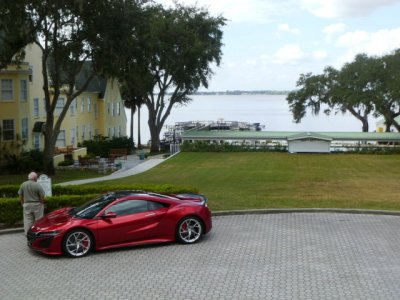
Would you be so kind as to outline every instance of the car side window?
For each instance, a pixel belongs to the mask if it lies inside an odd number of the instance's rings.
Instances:
[[[117,214],[117,216],[123,216],[148,211],[148,201],[140,200],[127,200],[115,204],[108,208],[105,212],[106,214],[110,212],[113,212]]]
[[[162,208],[167,207],[167,205],[163,203],[156,202],[150,201],[148,201],[148,209],[149,211],[161,209]]]

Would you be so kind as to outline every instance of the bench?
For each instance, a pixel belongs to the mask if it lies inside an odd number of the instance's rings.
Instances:
[[[114,149],[110,149],[109,156],[110,159],[114,159],[118,157],[124,157],[125,160],[127,160],[128,150],[127,148],[112,148]]]

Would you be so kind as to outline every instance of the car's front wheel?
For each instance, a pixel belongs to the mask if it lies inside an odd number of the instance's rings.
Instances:
[[[199,240],[203,233],[203,225],[201,221],[197,218],[195,217],[186,217],[180,221],[177,227],[177,240],[182,243],[189,244],[194,243]]]
[[[90,233],[85,230],[81,229],[77,229],[67,233],[63,241],[63,250],[65,254],[71,257],[82,257],[88,254],[92,251],[94,241]]]

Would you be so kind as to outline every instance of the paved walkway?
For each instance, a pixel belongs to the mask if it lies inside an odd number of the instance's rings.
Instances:
[[[140,160],[137,155],[129,155],[126,160],[116,160],[115,163],[119,163],[123,166],[121,169],[109,175],[102,177],[72,181],[62,183],[58,184],[63,186],[68,185],[76,185],[97,182],[116,179],[130,176],[138,174],[146,171],[152,168],[166,160],[160,156],[155,156],[144,160]]]
[[[275,214],[215,216],[213,230],[195,245],[166,244],[98,252],[81,259],[71,259],[63,257],[52,258],[34,253],[27,248],[23,233],[0,235],[0,267],[2,271],[0,285],[1,299],[70,299],[74,297],[85,299],[227,299],[382,299],[400,299],[400,218],[395,216],[323,213],[287,213]]]

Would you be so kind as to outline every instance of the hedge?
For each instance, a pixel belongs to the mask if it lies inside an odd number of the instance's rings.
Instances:
[[[100,194],[111,191],[122,190],[139,190],[150,191],[162,194],[193,193],[198,193],[198,190],[192,187],[184,186],[175,186],[167,184],[162,185],[134,185],[128,186],[124,185],[118,186],[67,186],[63,187],[59,186],[53,186],[53,197],[47,197],[45,203],[45,213],[47,213],[63,207],[75,207],[84,203]],[[0,198],[0,224],[4,224],[7,226],[12,226],[18,223],[22,223],[22,209],[18,197],[16,196],[19,186],[8,185],[0,187],[0,195],[7,193],[15,195],[6,197]]]
[[[197,192],[196,188],[189,186],[179,186],[168,184],[157,185],[151,184],[118,185],[106,185],[99,183],[101,184],[88,186],[74,185],[63,186],[57,185],[52,185],[52,196],[72,195],[101,194],[109,191],[124,190],[137,190],[152,191],[158,193],[165,194],[182,193],[190,191],[191,192]],[[1,198],[9,198],[18,197],[18,192],[20,185],[4,185],[0,187],[0,201],[2,201]]]

